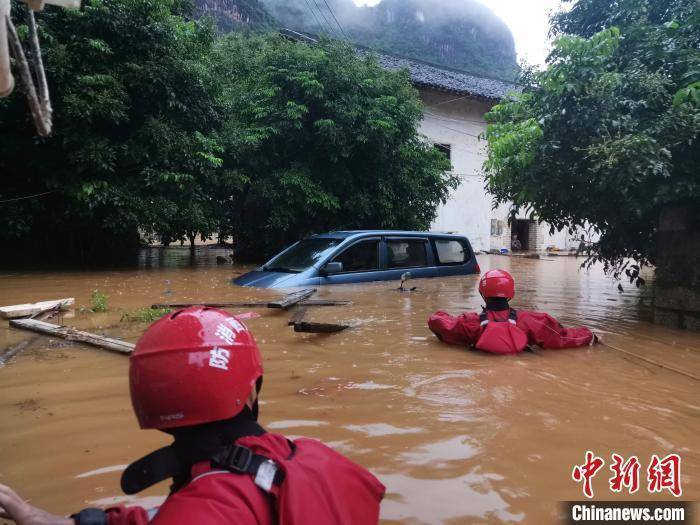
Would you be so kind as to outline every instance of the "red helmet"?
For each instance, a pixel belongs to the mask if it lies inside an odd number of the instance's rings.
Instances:
[[[171,313],[152,324],[140,338],[130,359],[130,387],[132,404],[141,428],[154,428],[161,429],[194,425],[231,418],[243,410],[250,393],[263,373],[262,359],[252,334],[242,322],[224,311],[205,307],[191,307]]]
[[[510,300],[514,297],[515,289],[515,284],[513,278],[508,272],[498,269],[487,271],[481,278],[479,284],[479,292],[484,299],[491,298],[505,298]]]

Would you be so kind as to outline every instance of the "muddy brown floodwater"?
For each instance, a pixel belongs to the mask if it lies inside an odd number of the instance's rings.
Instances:
[[[260,418],[267,428],[293,436],[315,436],[373,471],[388,488],[381,515],[383,523],[555,523],[560,515],[559,501],[582,499],[581,488],[571,480],[572,465],[582,463],[587,449],[609,460],[611,452],[638,456],[642,464],[642,488],[633,496],[619,496],[608,491],[608,466],[593,480],[597,499],[669,499],[669,494],[649,495],[646,490],[645,469],[651,455],[675,452],[682,456],[683,500],[700,500],[700,382],[632,358],[606,346],[522,354],[514,357],[492,356],[440,344],[425,327],[428,315],[439,308],[454,312],[478,308],[477,276],[411,281],[419,289],[411,294],[393,291],[397,283],[388,282],[320,288],[320,297],[353,300],[353,307],[309,308],[309,320],[343,320],[356,327],[335,335],[295,334],[286,325],[289,313],[258,308],[261,317],[247,321],[262,349],[266,371]],[[124,465],[167,442],[163,433],[139,430],[129,402],[126,357],[76,344],[36,337],[29,347],[0,371],[0,482],[11,485],[36,504],[61,514],[120,502],[155,505],[168,493],[164,483],[134,498],[120,494],[119,478]],[[131,270],[15,273],[0,273],[0,305],[73,296],[78,304],[89,305],[91,290],[98,289],[110,296],[108,313],[75,315],[64,322],[84,329],[134,341],[147,325],[137,322],[120,322],[121,313],[159,302],[214,301],[268,298],[280,292],[234,287],[228,281],[247,268],[213,264],[217,250],[203,252],[196,267],[187,267],[183,250],[144,252],[140,266]],[[650,325],[650,287],[641,291],[627,285],[623,294],[600,270],[579,271],[580,258],[562,257],[543,260],[486,256],[479,258],[482,270],[499,266],[512,272],[518,284],[515,307],[548,311],[566,324],[587,324],[607,343],[700,376],[700,335]],[[34,335],[8,329],[3,320],[0,330],[0,349]]]

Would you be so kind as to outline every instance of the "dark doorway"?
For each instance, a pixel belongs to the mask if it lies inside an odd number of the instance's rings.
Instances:
[[[517,237],[520,242],[521,246],[520,250],[526,251],[530,249],[529,236],[530,225],[531,221],[527,219],[518,219],[513,221],[511,227],[511,242],[513,239],[513,237],[517,235]]]

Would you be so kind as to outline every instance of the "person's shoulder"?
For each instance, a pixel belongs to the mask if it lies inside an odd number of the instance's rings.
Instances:
[[[156,525],[199,523],[222,525],[234,524],[239,525],[272,523],[272,507],[262,491],[256,487],[250,475],[234,473],[224,470],[211,470],[195,477],[184,487],[168,498],[158,511],[152,523]]]

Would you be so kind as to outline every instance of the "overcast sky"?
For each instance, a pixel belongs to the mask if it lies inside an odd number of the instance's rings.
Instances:
[[[559,10],[560,0],[478,0],[489,8],[508,25],[513,35],[519,60],[523,59],[532,64],[543,64],[548,51],[548,13],[553,10]],[[380,0],[353,0],[358,5],[375,5]]]

